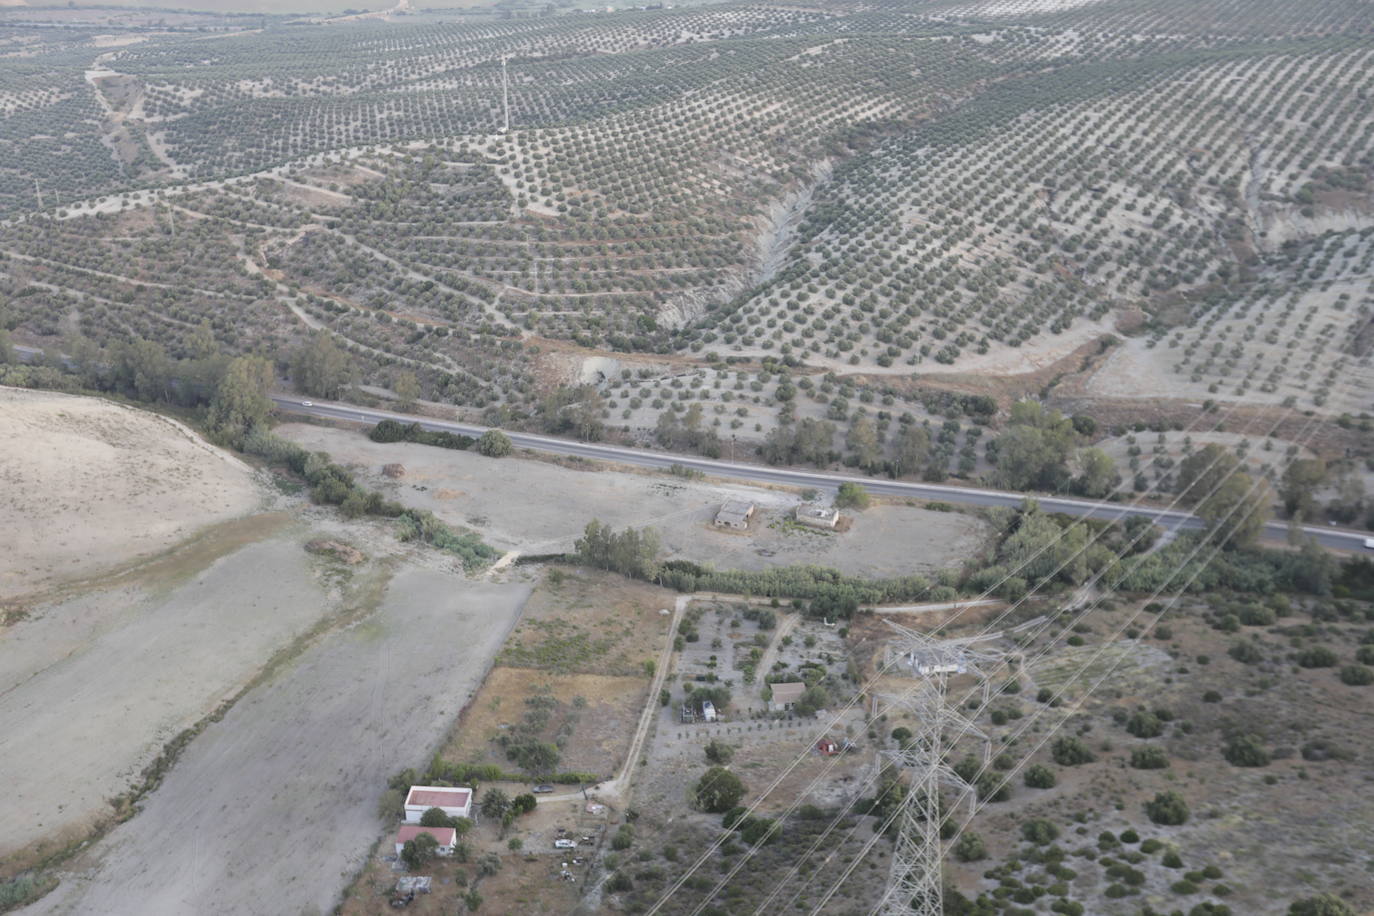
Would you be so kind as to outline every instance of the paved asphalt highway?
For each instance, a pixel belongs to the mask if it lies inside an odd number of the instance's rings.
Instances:
[[[701,457],[571,440],[520,432],[506,431],[515,446],[545,452],[661,469],[676,464],[714,476],[765,483],[833,490],[846,481],[858,482],[875,495],[932,499],[978,506],[1019,506],[1028,494],[979,488],[896,481],[707,459]],[[479,437],[486,427],[346,405],[307,401],[292,397],[272,396],[279,411],[337,420],[374,423],[384,419],[418,423],[424,428]],[[1100,505],[1088,500],[1031,494],[1047,510],[1111,521],[1130,515],[1143,515],[1167,529],[1199,529],[1203,523],[1189,513],[1145,506],[1109,503]],[[1334,550],[1365,551],[1366,533],[1338,528],[1311,526],[1302,528],[1321,545]],[[1267,540],[1286,542],[1289,528],[1283,523],[1270,523],[1263,534]]]

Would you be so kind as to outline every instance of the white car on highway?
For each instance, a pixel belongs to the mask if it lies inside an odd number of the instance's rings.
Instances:
[[[309,401],[302,401],[300,406],[307,407],[314,407],[313,402]]]

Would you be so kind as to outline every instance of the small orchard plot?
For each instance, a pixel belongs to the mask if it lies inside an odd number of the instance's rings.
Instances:
[[[742,685],[752,681],[752,663],[768,644],[776,622],[776,615],[768,609],[713,602],[693,602],[684,615],[674,639],[678,654],[676,673],[683,689],[723,687],[733,694],[742,692]],[[743,705],[731,699],[735,706]]]
[[[1286,441],[1261,435],[1248,436],[1240,432],[1193,432],[1168,431],[1128,433],[1096,443],[1122,471],[1120,489],[1125,490],[1168,492],[1172,490],[1179,464],[1192,454],[1209,445],[1218,445],[1237,458],[1241,469],[1253,475],[1271,475],[1294,459],[1309,460],[1313,458],[1311,451]]]

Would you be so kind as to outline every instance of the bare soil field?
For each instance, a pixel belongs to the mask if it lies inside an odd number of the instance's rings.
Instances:
[[[528,585],[477,584],[437,568],[405,567],[389,579],[390,562],[359,568],[344,610],[354,623],[326,634],[248,694],[193,741],[141,811],[76,862],[57,890],[30,909],[38,913],[204,913],[263,914],[329,912],[352,875],[365,863],[379,826],[377,806],[389,776],[404,767],[421,764],[435,749],[447,725],[473,693],[528,594]]]
[[[312,560],[301,548],[302,530],[280,530],[287,519],[275,514],[218,527],[199,542],[114,587],[96,588],[25,608],[28,615],[9,628],[0,642],[0,730],[7,736],[0,748],[0,771],[7,774],[7,791],[0,795],[0,857],[35,843],[36,853],[57,848],[113,813],[107,800],[125,792],[169,740],[199,720],[250,680],[274,651],[315,622],[329,602],[312,569]]]
[[[0,425],[7,433],[0,441],[0,530],[25,532],[23,537],[10,539],[0,557],[0,598],[35,592],[49,586],[166,549],[207,525],[248,513],[264,500],[249,468],[228,453],[215,449],[182,425],[164,417],[103,400],[42,391],[0,388]]]
[[[981,523],[964,514],[934,512],[910,506],[878,505],[855,517],[850,531],[839,535],[802,530],[781,523],[799,499],[791,493],[739,485],[606,470],[576,470],[540,461],[486,458],[478,454],[404,443],[378,445],[355,431],[300,424],[278,426],[278,433],[308,448],[328,451],[336,461],[357,468],[368,485],[387,491],[406,504],[429,509],[449,523],[475,527],[492,545],[534,554],[569,551],[589,520],[596,518],[613,527],[650,526],[658,530],[666,554],[726,568],[758,569],[787,564],[829,565],[849,574],[877,576],[901,575],[948,565],[978,548],[984,531]],[[710,524],[724,499],[744,499],[758,504],[761,514],[746,533],[721,531]],[[380,469],[391,462],[405,465],[405,476],[396,482],[383,476]]]

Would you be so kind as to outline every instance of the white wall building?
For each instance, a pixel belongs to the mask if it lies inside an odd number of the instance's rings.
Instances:
[[[452,855],[457,839],[457,834],[455,829],[451,827],[428,827],[413,825],[405,825],[400,827],[395,838],[395,849],[396,855],[400,855],[406,842],[413,840],[421,834],[428,834],[434,837],[438,844],[436,848],[437,854],[444,856]]]
[[[472,800],[472,789],[465,787],[448,787],[412,786],[407,795],[404,806],[405,815],[404,819],[407,824],[418,824],[425,811],[433,807],[439,807],[447,816],[471,818]]]

